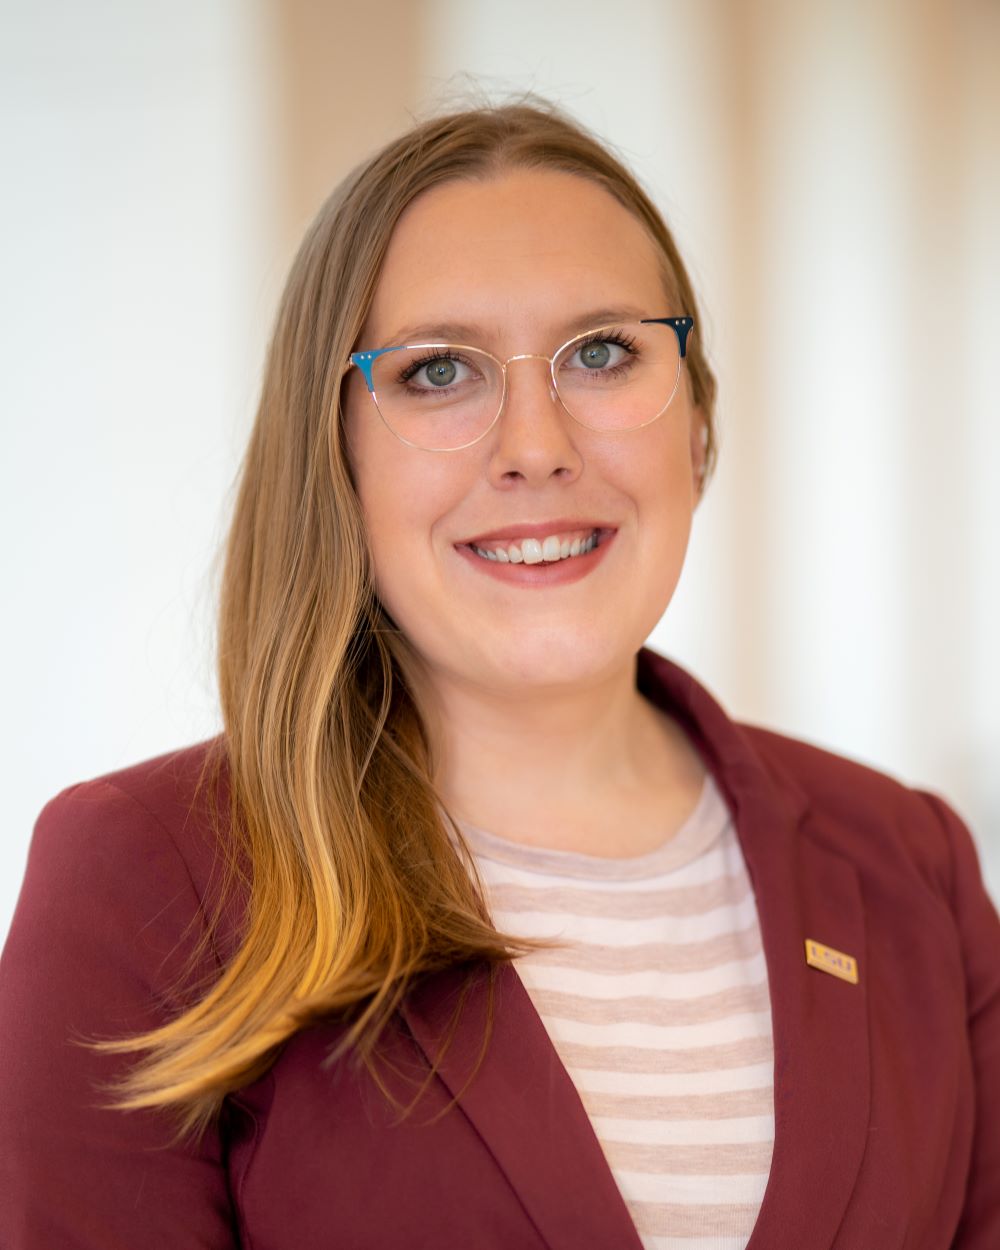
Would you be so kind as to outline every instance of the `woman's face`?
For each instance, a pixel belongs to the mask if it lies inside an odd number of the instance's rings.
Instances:
[[[692,403],[686,370],[672,404],[656,422],[628,432],[598,432],[575,423],[551,394],[548,365],[537,358],[509,364],[507,404],[498,423],[479,442],[454,452],[425,451],[403,444],[382,422],[358,369],[350,370],[345,387],[345,422],[351,461],[369,533],[378,593],[386,609],[435,678],[498,692],[596,682],[626,666],[663,614],[676,588],[687,546],[702,460],[700,420]],[[516,170],[486,181],[455,182],[430,190],[411,203],[394,230],[359,350],[399,343],[406,327],[426,327],[418,341],[456,341],[486,349],[502,360],[523,353],[548,355],[574,335],[615,318],[590,316],[597,310],[631,309],[632,319],[686,314],[666,299],[656,250],[640,223],[606,191],[582,177],[550,170]],[[588,530],[603,526],[598,550],[554,564],[504,564],[481,559],[466,544],[501,530],[507,544],[523,526],[538,536]],[[432,328],[464,326],[461,338]]]

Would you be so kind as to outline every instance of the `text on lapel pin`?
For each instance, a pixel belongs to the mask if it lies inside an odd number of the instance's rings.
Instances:
[[[812,939],[805,939],[806,964],[845,980],[852,984],[858,984],[857,961],[851,956],[824,945]]]

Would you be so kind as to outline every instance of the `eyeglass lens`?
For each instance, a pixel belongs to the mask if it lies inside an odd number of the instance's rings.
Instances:
[[[460,448],[485,433],[498,414],[503,396],[503,373],[497,362],[485,352],[462,346],[436,344],[407,347],[380,355],[372,367],[374,399],[385,421],[402,439],[421,448],[446,450]],[[589,332],[563,347],[552,364],[559,399],[573,418],[590,429],[625,430],[648,424],[668,406],[676,390],[680,372],[678,337],[670,325],[628,323]],[[540,360],[514,364],[542,366]]]

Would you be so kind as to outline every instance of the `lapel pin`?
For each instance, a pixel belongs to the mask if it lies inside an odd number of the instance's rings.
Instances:
[[[807,964],[813,967],[854,984],[858,983],[857,961],[851,956],[824,945],[812,939],[806,939],[805,943]]]

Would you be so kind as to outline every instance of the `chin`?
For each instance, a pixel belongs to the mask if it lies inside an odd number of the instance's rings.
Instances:
[[[510,629],[492,636],[485,630],[478,644],[482,655],[481,673],[491,673],[496,681],[533,687],[575,685],[603,678],[629,659],[639,647],[632,648],[619,629],[613,636],[575,626],[572,630],[540,629]]]

